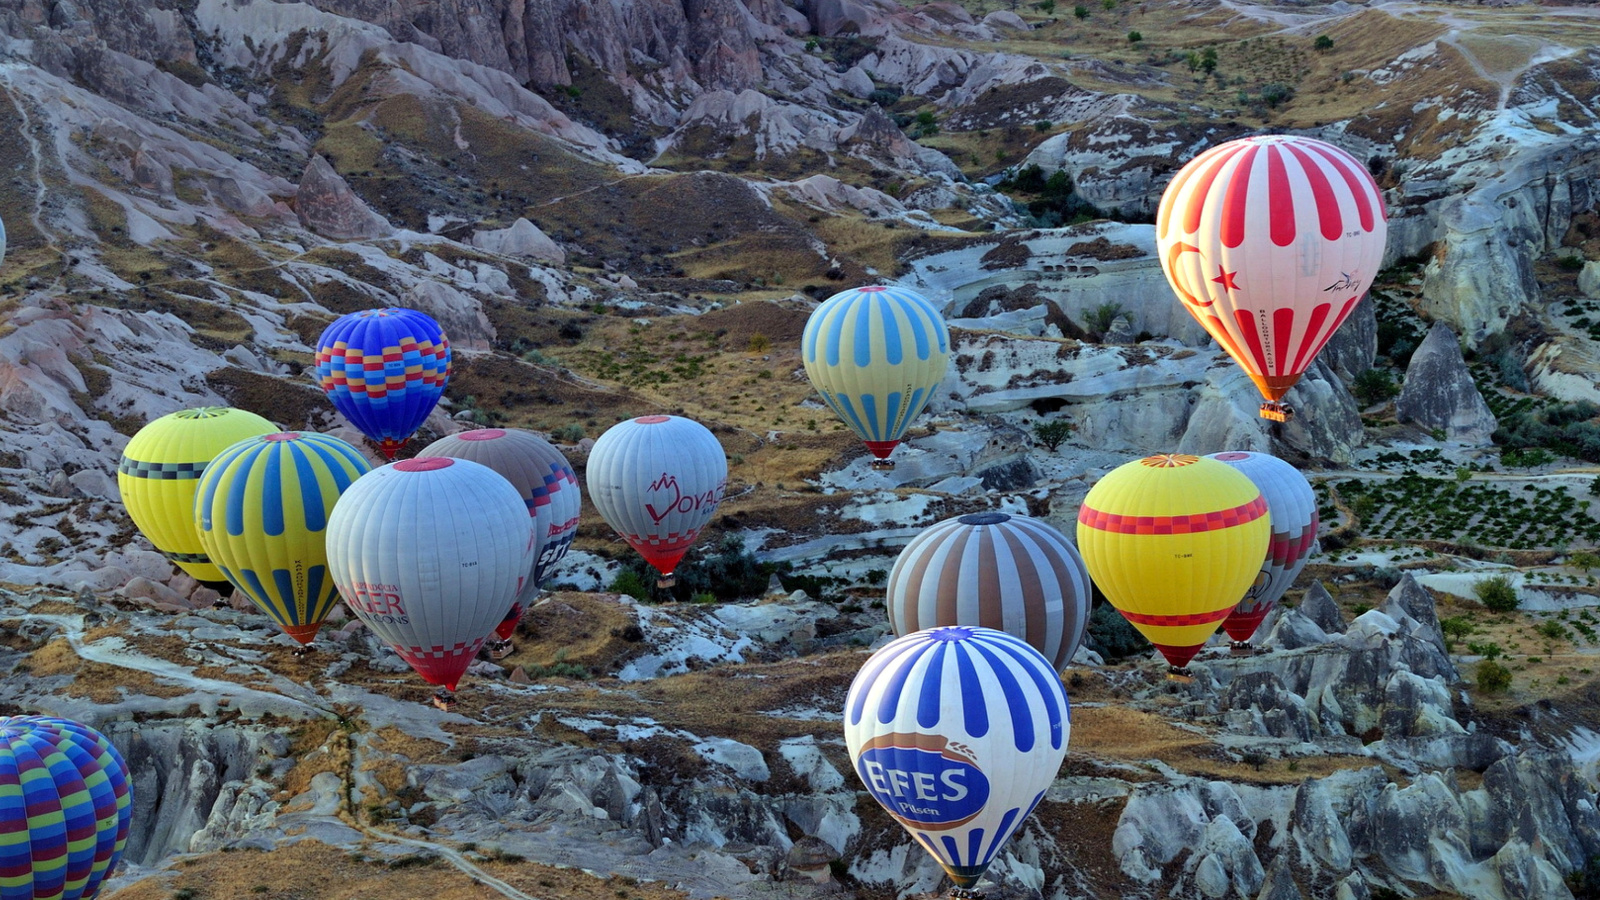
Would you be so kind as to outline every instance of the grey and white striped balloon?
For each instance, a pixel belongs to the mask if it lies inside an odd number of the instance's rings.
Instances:
[[[983,513],[942,520],[913,539],[901,552],[889,577],[886,600],[891,626],[898,637],[935,626],[979,626],[1004,631],[1034,646],[1060,671],[1068,665],[1088,630],[1092,584],[1081,556],[1061,532],[1039,519],[1002,513]]]

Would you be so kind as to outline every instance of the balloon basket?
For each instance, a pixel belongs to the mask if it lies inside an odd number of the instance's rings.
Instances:
[[[292,656],[299,658],[305,657],[315,652],[315,647],[309,644],[305,644],[295,648],[292,652]]]
[[[432,696],[432,705],[441,711],[450,712],[454,710],[456,706],[456,699],[454,693],[446,689],[441,689]]]
[[[1232,641],[1229,646],[1230,655],[1237,657],[1246,657],[1256,655],[1257,649],[1247,641]]]
[[[1260,405],[1260,417],[1281,423],[1285,423],[1294,417],[1294,408],[1276,401],[1268,401]]]
[[[1192,682],[1193,678],[1192,674],[1187,667],[1169,667],[1166,676],[1167,680],[1178,683],[1185,684]]]
[[[489,658],[496,661],[501,660],[512,654],[515,649],[513,642],[509,640],[491,641],[487,646]]]
[[[216,610],[224,610],[230,608],[231,604],[227,598],[220,597],[211,604],[212,608]]]
[[[892,471],[895,467],[895,461],[887,459],[874,459],[869,462],[869,469],[877,471]]]
[[[659,577],[656,582],[656,587],[662,589],[668,589],[673,588],[676,584],[676,579],[675,574],[667,574]]]
[[[975,888],[970,888],[952,887],[948,895],[953,900],[986,900],[986,894]]]

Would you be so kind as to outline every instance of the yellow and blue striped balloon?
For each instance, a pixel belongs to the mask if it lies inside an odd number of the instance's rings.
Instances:
[[[221,452],[201,477],[193,514],[207,553],[227,578],[296,641],[308,644],[340,596],[328,572],[325,542],[328,516],[341,494],[371,467],[355,447],[335,437],[313,433],[281,432],[240,441]]]
[[[826,300],[811,313],[802,336],[802,358],[808,376],[829,407],[861,438],[879,461],[886,460],[946,373],[949,356],[948,328],[933,303],[911,290],[896,287],[868,286],[840,292]]]

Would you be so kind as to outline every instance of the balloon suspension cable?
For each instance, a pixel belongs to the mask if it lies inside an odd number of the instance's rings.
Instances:
[[[1192,674],[1187,666],[1183,667],[1170,666],[1166,674],[1166,678],[1171,681],[1181,683],[1188,683],[1192,681]]]
[[[442,711],[448,712],[453,711],[456,705],[456,698],[454,693],[447,689],[441,687],[435,693],[432,698],[432,704]]]
[[[513,642],[509,639],[505,640],[495,640],[487,643],[487,647],[489,658],[497,661],[505,658],[513,653],[515,648]]]
[[[1281,423],[1285,423],[1294,417],[1294,408],[1275,400],[1262,403],[1260,407],[1260,417]]]
[[[869,462],[869,468],[876,471],[892,471],[895,467],[895,461],[888,459],[874,459]]]
[[[986,894],[975,888],[970,888],[952,887],[948,896],[954,900],[986,900]]]
[[[292,655],[297,658],[305,657],[315,652],[315,647],[310,644],[304,644],[292,650]]]
[[[1241,641],[1235,640],[1230,643],[1229,648],[1230,654],[1234,656],[1251,656],[1255,654],[1256,648],[1247,641]]]

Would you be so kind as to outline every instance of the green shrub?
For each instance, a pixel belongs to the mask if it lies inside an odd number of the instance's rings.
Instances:
[[[644,602],[650,600],[650,583],[645,575],[633,568],[624,567],[617,575],[609,587],[610,591],[630,596],[639,601]]]
[[[1503,650],[1498,644],[1491,642],[1470,642],[1466,645],[1469,653],[1483,657],[1489,660],[1497,659],[1503,654]]]
[[[1051,421],[1035,423],[1033,429],[1040,442],[1053,452],[1071,435],[1073,427],[1070,422],[1060,419],[1056,419]]]
[[[1318,36],[1313,43],[1314,50],[1325,52],[1332,49],[1334,45],[1332,38],[1328,35],[1324,34]]]
[[[1487,693],[1498,693],[1506,691],[1511,685],[1512,679],[1512,672],[1503,665],[1492,660],[1485,660],[1477,665],[1476,671],[1477,685],[1478,689]]]
[[[1474,584],[1474,592],[1480,602],[1488,609],[1495,612],[1509,612],[1517,609],[1520,604],[1520,599],[1510,577],[1506,575],[1496,575],[1481,579]]]
[[[551,432],[551,438],[556,441],[566,443],[575,443],[585,437],[585,430],[583,426],[577,423],[570,423]]]
[[[1080,4],[1074,7],[1074,16],[1080,20],[1088,19],[1089,15],[1089,9],[1085,6]]]
[[[1136,30],[1132,30],[1128,32],[1127,38],[1130,43],[1137,44],[1143,40],[1142,33]]]
[[[1153,647],[1110,603],[1101,603],[1091,614],[1086,644],[1104,658],[1110,660],[1132,656],[1148,654]]]
[[[1583,270],[1585,263],[1583,258],[1577,255],[1568,254],[1558,258],[1556,261],[1558,268],[1564,271],[1569,271],[1573,272]]]
[[[1382,369],[1370,368],[1356,376],[1351,385],[1352,394],[1366,406],[1371,406],[1393,398],[1400,392],[1390,372]]]

